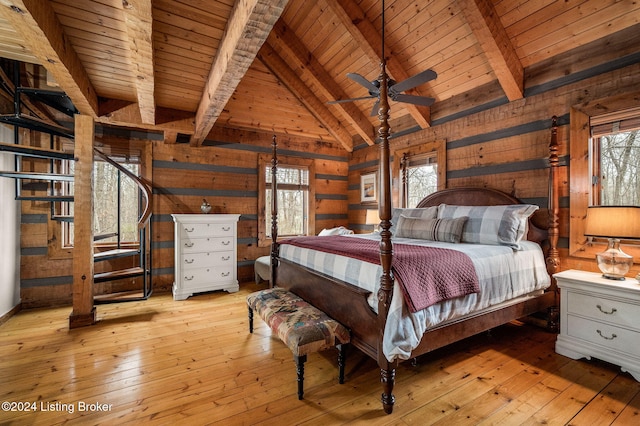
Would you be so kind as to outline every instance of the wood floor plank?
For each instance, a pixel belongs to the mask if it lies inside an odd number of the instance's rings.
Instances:
[[[386,416],[381,409],[379,371],[374,361],[352,348],[347,360],[346,383],[337,384],[337,354],[334,350],[311,354],[305,366],[305,399],[298,402],[295,367],[291,353],[261,320],[256,318],[254,334],[248,333],[246,295],[265,286],[243,283],[238,293],[216,292],[194,296],[184,301],[174,301],[169,294],[154,295],[148,301],[98,306],[98,325],[68,331],[69,307],[21,311],[0,325],[0,397],[7,401],[29,401],[45,404],[35,412],[2,411],[0,423],[44,425],[67,424],[226,424],[325,425],[361,423],[369,426],[441,423],[460,424],[586,424],[636,424],[640,414],[640,384],[614,366],[596,361],[572,360],[554,353],[555,334],[518,322],[494,329],[491,338],[483,333],[421,357],[416,367],[404,362],[397,368],[394,413]],[[78,411],[84,402],[110,404],[108,411]]]

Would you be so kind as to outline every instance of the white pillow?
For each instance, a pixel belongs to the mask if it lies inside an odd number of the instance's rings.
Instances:
[[[348,229],[343,226],[338,226],[340,227],[331,228],[327,229],[327,228],[324,229],[317,235],[322,236],[343,235],[347,235],[355,233],[353,231]]]

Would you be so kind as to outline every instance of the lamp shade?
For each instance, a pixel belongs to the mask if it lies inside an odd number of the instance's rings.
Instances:
[[[365,223],[368,225],[379,225],[380,221],[380,216],[379,218],[378,210],[367,210],[366,213]]]
[[[640,239],[640,206],[590,206],[587,211],[585,230],[584,235],[589,236],[623,239]]]

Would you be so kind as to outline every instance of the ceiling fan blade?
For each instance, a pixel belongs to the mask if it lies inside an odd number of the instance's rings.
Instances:
[[[431,106],[435,102],[434,98],[419,96],[410,95],[404,94],[397,94],[391,98],[395,101],[407,103],[424,106]]]
[[[362,97],[347,99],[336,100],[327,102],[329,104],[333,104],[346,103],[356,101],[369,99],[376,98],[376,96],[365,96],[367,97]]]
[[[378,93],[379,92],[379,88],[371,82],[361,75],[356,73],[347,73],[347,77],[358,83],[364,87],[370,92]]]
[[[375,116],[378,114],[379,104],[380,103],[379,100],[374,103],[374,104],[370,114],[371,117]]]
[[[394,85],[389,89],[397,93],[407,90],[411,89],[436,78],[437,78],[437,73],[431,70],[425,70]]]

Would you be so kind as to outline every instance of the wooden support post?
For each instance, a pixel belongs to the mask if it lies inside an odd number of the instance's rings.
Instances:
[[[75,156],[76,160],[74,178],[74,238],[73,261],[73,309],[69,319],[69,329],[95,324],[96,319],[96,312],[94,304],[93,286],[94,282],[93,239],[93,169],[94,121],[92,117],[78,114],[75,118]]]

